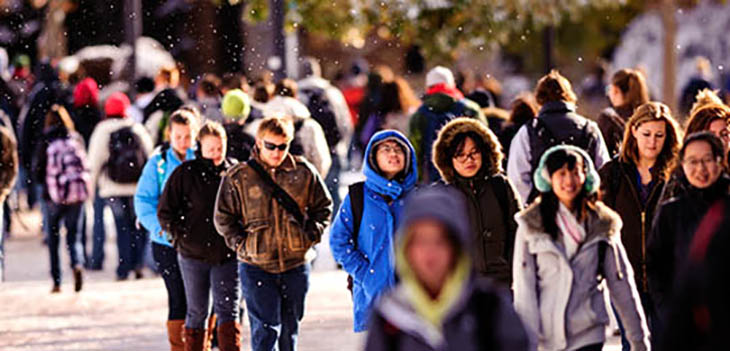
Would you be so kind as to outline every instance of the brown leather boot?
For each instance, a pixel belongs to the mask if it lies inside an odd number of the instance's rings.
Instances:
[[[218,337],[218,345],[220,351],[241,351],[241,328],[239,323],[234,321],[229,321],[231,322],[226,322],[219,325],[217,333]]]
[[[206,329],[199,329],[185,328],[184,335],[185,342],[184,351],[203,351],[204,344],[206,335]]]
[[[167,323],[168,338],[170,345],[170,351],[184,351],[183,333],[184,329],[184,320],[168,320]]]

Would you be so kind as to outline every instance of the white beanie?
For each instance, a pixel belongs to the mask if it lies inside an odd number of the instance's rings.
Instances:
[[[430,87],[439,84],[445,84],[448,86],[455,86],[455,80],[451,70],[445,67],[441,66],[436,66],[427,73],[426,78],[426,87]]]

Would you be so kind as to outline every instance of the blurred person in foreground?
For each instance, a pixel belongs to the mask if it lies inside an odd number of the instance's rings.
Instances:
[[[415,192],[407,199],[399,232],[396,236],[395,262],[400,282],[380,299],[373,313],[365,347],[368,351],[391,350],[528,350],[528,339],[524,328],[509,301],[506,291],[497,288],[488,281],[478,278],[472,267],[473,259],[470,228],[464,199],[458,191],[439,186]]]

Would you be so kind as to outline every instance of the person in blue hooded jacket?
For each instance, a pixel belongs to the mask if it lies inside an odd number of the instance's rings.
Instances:
[[[191,145],[197,133],[197,119],[190,111],[178,110],[171,115],[168,127],[170,138],[170,143],[157,148],[145,165],[134,196],[134,209],[138,219],[142,226],[149,231],[152,251],[155,263],[164,280],[168,296],[168,316],[167,327],[169,340],[172,350],[183,350],[182,334],[187,308],[183,279],[180,270],[176,251],[173,247],[167,234],[163,231],[157,215],[159,200],[167,180],[172,173],[183,161],[195,159],[195,152]]]
[[[354,216],[351,195],[346,196],[334,220],[330,235],[330,245],[334,258],[353,278],[354,327],[355,332],[365,331],[371,307],[375,299],[386,289],[395,285],[395,261],[393,239],[398,223],[406,194],[415,186],[418,178],[415,151],[405,135],[393,130],[385,130],[375,134],[367,145],[364,160],[364,175],[362,216],[359,228],[354,228]]]

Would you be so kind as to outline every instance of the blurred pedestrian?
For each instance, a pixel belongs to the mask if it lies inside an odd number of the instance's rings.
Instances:
[[[134,195],[134,209],[140,223],[149,233],[152,249],[152,253],[159,272],[161,272],[167,292],[168,304],[167,330],[168,334],[168,340],[173,351],[179,351],[183,349],[183,330],[187,307],[184,284],[178,261],[177,253],[160,223],[157,215],[159,200],[168,178],[181,163],[195,158],[195,151],[192,142],[196,136],[198,129],[197,119],[191,111],[180,110],[174,112],[170,117],[169,131],[170,141],[156,148],[145,165]]]
[[[527,123],[531,123],[533,118],[537,117],[538,113],[538,107],[533,94],[530,92],[523,92],[516,97],[510,104],[510,113],[509,122],[503,130],[501,135],[497,135],[503,148],[503,152],[505,153],[504,165],[506,168],[507,158],[511,145],[513,139],[521,127]]]
[[[407,81],[403,77],[397,76],[392,81],[385,84],[383,88],[383,98],[381,107],[382,119],[381,129],[385,130],[390,129],[396,130],[406,135],[408,131],[409,118],[413,115],[421,103]]]
[[[428,184],[440,179],[438,172],[431,162],[432,156],[432,145],[440,128],[449,121],[457,117],[471,117],[486,125],[486,119],[476,103],[464,98],[463,94],[457,89],[452,72],[447,67],[437,66],[426,74],[426,82],[427,90],[422,104],[410,119],[409,126],[409,138],[415,149],[418,158],[417,162],[419,171],[420,182]]]
[[[153,145],[149,135],[142,125],[127,117],[126,111],[130,104],[128,97],[123,92],[112,93],[105,103],[106,118],[97,125],[90,138],[89,157],[89,166],[91,177],[91,190],[98,190],[99,196],[112,211],[116,227],[119,262],[116,272],[116,280],[126,280],[130,272],[134,271],[137,278],[141,277],[141,272],[144,249],[147,241],[146,233],[137,227],[133,203],[133,198],[139,178],[148,156],[152,151]]]
[[[712,204],[716,201],[730,195],[730,178],[721,166],[725,151],[721,139],[708,131],[687,135],[678,156],[681,167],[681,175],[689,183],[686,191],[660,205],[657,211],[652,229],[647,244],[647,271],[650,293],[656,307],[658,319],[654,324],[655,336],[660,340],[663,336],[663,326],[666,322],[667,313],[673,293],[677,274],[685,267],[689,248],[699,223]]]
[[[197,84],[196,95],[196,103],[204,120],[209,120],[221,123],[223,122],[223,116],[220,109],[222,96],[221,89],[221,80],[215,74],[207,73],[200,80]]]
[[[148,77],[141,77],[135,81],[134,86],[135,95],[134,100],[128,112],[131,118],[136,122],[143,123],[144,119],[144,110],[149,104],[155,96],[155,81]]]
[[[650,330],[657,316],[649,293],[646,268],[646,249],[651,228],[656,210],[661,201],[661,194],[675,166],[676,157],[679,152],[682,133],[666,105],[654,101],[638,107],[626,124],[626,131],[619,156],[605,164],[599,171],[601,178],[601,200],[620,215],[622,220],[621,240],[625,247],[627,256],[635,274],[635,281]],[[623,326],[619,321],[619,327],[622,331],[622,343],[624,351],[629,351],[629,341],[624,337]]]
[[[237,260],[234,252],[228,248],[213,224],[213,217],[217,191],[223,175],[236,162],[226,158],[226,133],[221,125],[211,121],[203,125],[197,135],[198,146],[195,159],[184,162],[174,170],[168,179],[159,201],[157,217],[163,230],[167,233],[178,253],[178,259],[184,283],[187,305],[184,336],[185,350],[202,351],[207,338],[206,334],[214,333],[212,329],[205,329],[209,310],[209,294],[213,296],[212,306],[216,316],[219,351],[240,351],[241,343],[240,326],[238,322],[240,291]]]
[[[724,104],[711,103],[703,106],[694,111],[687,122],[686,135],[702,131],[710,131],[721,139],[727,152],[730,150],[730,107]],[[727,154],[723,161],[727,169]]]
[[[517,226],[513,216],[521,209],[521,203],[513,186],[502,170],[502,149],[496,137],[486,126],[471,118],[457,118],[445,125],[440,131],[433,147],[433,162],[440,173],[443,182],[459,190],[467,200],[468,218],[471,225],[471,233],[474,250],[473,262],[478,273],[494,280],[508,289],[512,283],[512,257]]]
[[[88,145],[91,135],[95,127],[101,120],[102,114],[99,108],[98,91],[98,87],[93,78],[87,77],[77,84],[73,91],[73,102],[74,112],[73,117],[75,126],[84,139],[85,143]]]
[[[330,245],[334,258],[349,274],[349,284],[353,299],[354,328],[355,332],[365,331],[372,306],[381,294],[396,283],[395,270],[392,254],[395,246],[393,239],[399,223],[405,197],[414,187],[417,181],[417,172],[415,162],[415,152],[406,137],[397,131],[386,130],[376,133],[371,139],[365,153],[364,168],[365,181],[351,185],[339,211],[335,215],[330,234]]]
[[[18,174],[19,163],[18,158],[17,142],[13,133],[10,127],[0,126],[0,204],[3,204],[14,187]],[[5,219],[5,211],[7,210],[4,206],[0,206],[0,282],[3,282],[5,278],[4,248],[4,242],[6,235],[5,230],[6,226]]]
[[[693,75],[683,88],[680,96],[679,105],[681,116],[689,116],[691,108],[697,95],[701,90],[706,89],[712,90],[714,88],[711,82],[713,80],[712,67],[712,63],[705,57],[699,56],[695,58],[695,71]]]
[[[605,301],[608,293],[624,325],[632,350],[649,350],[649,333],[635,284],[632,269],[620,239],[621,219],[617,214],[596,199],[600,179],[588,154],[579,148],[571,145],[560,145],[548,149],[542,156],[534,177],[537,188],[541,193],[536,201],[516,216],[518,226],[513,265],[515,307],[527,326],[532,342],[541,350],[601,350],[605,341],[605,331],[609,318]]]
[[[227,155],[241,162],[248,160],[250,156],[255,143],[255,137],[248,132],[247,124],[250,116],[251,108],[251,102],[249,96],[240,89],[234,89],[227,92],[222,101],[222,113],[225,119],[223,126],[226,132],[228,141],[227,144]]]
[[[399,279],[398,284],[380,299],[371,319],[365,347],[368,351],[391,350],[528,350],[528,339],[523,325],[511,305],[506,290],[494,287],[489,281],[474,274],[471,234],[465,201],[457,190],[441,187],[434,187],[414,192],[407,200],[397,236],[394,256]]]
[[[228,247],[235,250],[241,263],[239,267],[243,295],[245,299],[251,327],[251,338],[252,350],[296,350],[300,322],[304,314],[305,297],[309,287],[310,264],[305,257],[307,251],[320,241],[323,232],[329,223],[332,211],[331,199],[322,179],[312,165],[302,157],[290,155],[288,148],[295,135],[290,120],[278,118],[266,118],[260,124],[256,138],[256,148],[251,159],[233,168],[224,176],[218,191],[214,220],[217,231],[224,237]]]
[[[509,151],[507,174],[520,194],[520,198],[527,204],[531,203],[539,193],[533,181],[533,175],[544,152],[552,146],[563,144],[570,144],[587,151],[593,163],[599,168],[610,159],[607,149],[600,130],[597,124],[576,113],[576,96],[569,81],[555,69],[539,80],[535,89],[535,95],[537,102],[541,107],[537,118],[532,119],[530,123],[524,125],[516,134]]]
[[[90,175],[83,138],[76,132],[70,115],[64,107],[55,104],[51,107],[44,123],[44,132],[37,151],[35,170],[33,175],[40,184],[44,184],[43,191],[43,199],[46,203],[47,228],[45,227],[50,255],[51,274],[53,281],[52,293],[61,292],[61,272],[58,252],[61,224],[66,228],[67,247],[74,279],[74,291],[81,291],[83,282],[82,271],[84,260],[79,230],[82,208],[89,195]]]
[[[606,92],[612,106],[603,110],[599,115],[597,120],[598,124],[607,146],[609,154],[612,158],[620,153],[620,147],[624,138],[624,134],[625,124],[633,114],[635,109],[649,101],[649,92],[645,78],[640,71],[631,69],[622,69],[613,74],[611,82],[606,88]]]

